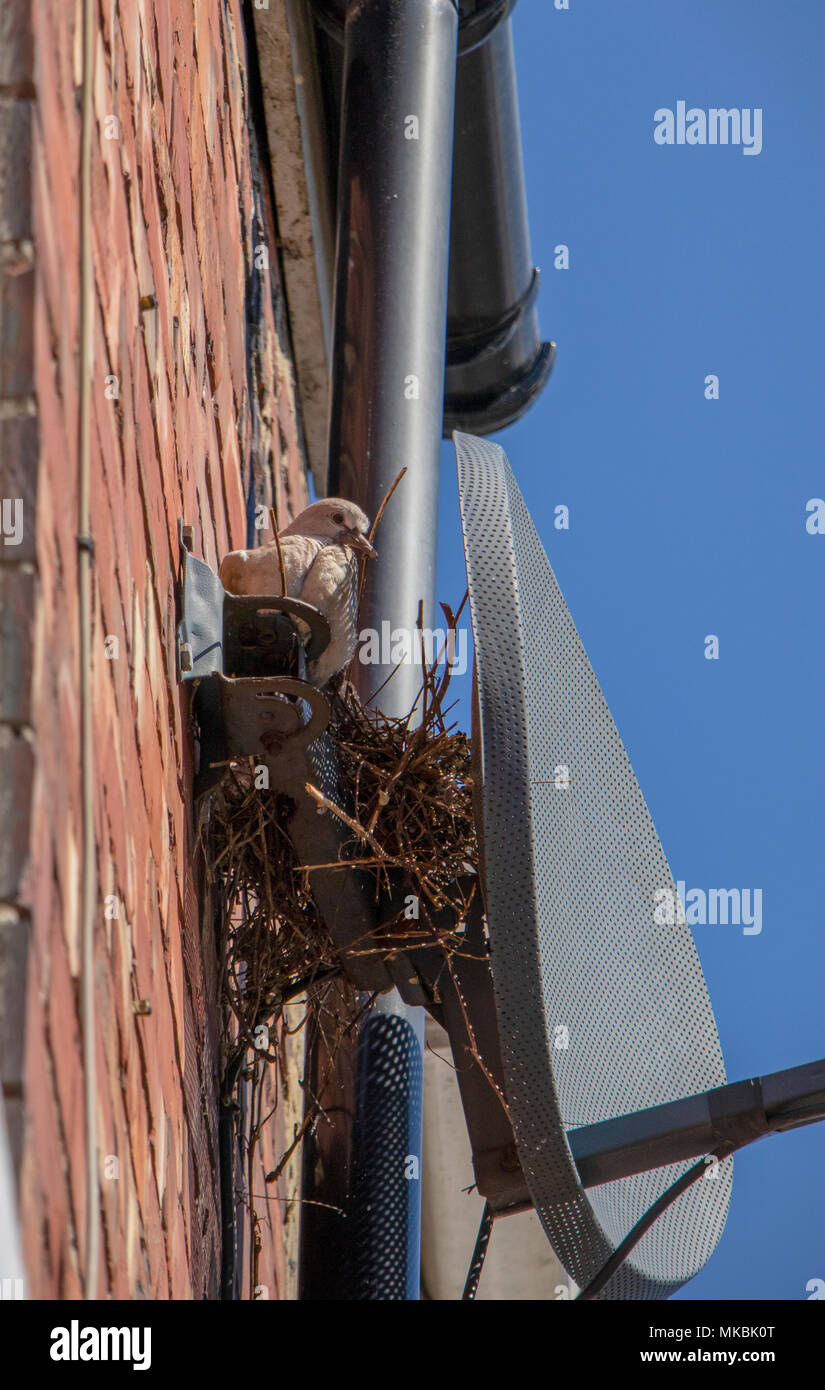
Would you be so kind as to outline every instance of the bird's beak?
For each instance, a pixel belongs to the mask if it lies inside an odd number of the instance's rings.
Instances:
[[[348,528],[346,535],[344,539],[344,543],[353,549],[373,559],[377,558],[377,553],[367,538],[359,532]]]

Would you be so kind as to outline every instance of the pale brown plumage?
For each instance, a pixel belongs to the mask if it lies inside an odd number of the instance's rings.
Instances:
[[[309,680],[321,688],[350,662],[357,642],[358,554],[376,555],[367,538],[370,522],[358,506],[333,497],[310,505],[279,534],[288,597],[298,598],[318,608],[328,620],[331,632],[330,646],[308,668]],[[258,548],[231,552],[222,560],[218,574],[224,587],[229,593],[281,596],[283,589],[277,543],[273,541]]]

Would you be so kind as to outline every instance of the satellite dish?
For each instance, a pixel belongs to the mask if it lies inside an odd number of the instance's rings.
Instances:
[[[670,1164],[584,1190],[567,1136],[570,1131],[725,1085],[725,1072],[714,1016],[690,929],[679,911],[675,884],[624,746],[506,458],[497,444],[455,431],[460,501],[476,662],[477,699],[474,744],[481,751],[482,777],[478,811],[493,984],[505,1087],[522,1171],[546,1233],[561,1262],[581,1287],[592,1279],[639,1219],[695,1160]],[[706,1264],[720,1239],[730,1201],[731,1158],[714,1165],[665,1210],[598,1296],[609,1299],[665,1299]]]

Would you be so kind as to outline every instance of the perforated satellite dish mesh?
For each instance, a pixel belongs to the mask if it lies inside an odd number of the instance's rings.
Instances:
[[[508,1097],[525,1177],[550,1241],[564,1266],[580,1286],[585,1285],[649,1206],[694,1160],[583,1191],[564,1131],[720,1086],[726,1079],[714,1017],[689,926],[656,924],[657,889],[677,890],[631,764],[502,449],[493,443],[455,432],[461,505],[479,689],[484,771],[483,808],[487,895],[495,998]],[[714,1178],[696,1181],[654,1224],[599,1297],[614,1299],[665,1298],[706,1264],[721,1235],[729,1202],[733,1160],[724,1162]]]

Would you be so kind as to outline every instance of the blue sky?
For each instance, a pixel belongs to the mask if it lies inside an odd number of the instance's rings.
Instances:
[[[770,0],[670,0],[570,0],[570,11],[557,11],[551,0],[518,0],[514,33],[533,258],[543,274],[540,308],[541,333],[558,344],[556,369],[541,399],[521,422],[500,435],[642,786],[675,877],[690,886],[763,889],[763,929],[759,936],[725,925],[694,927],[731,1081],[792,1066],[824,1055],[825,945],[825,537],[806,533],[806,502],[825,495],[825,298],[822,73],[825,68],[825,4],[810,0],[780,6]],[[807,1281],[825,1276],[825,1124],[761,1142],[737,1157],[731,1213],[719,1249],[708,1266],[678,1298],[805,1300]],[[754,157],[733,146],[659,146],[653,140],[654,112],[682,100],[695,107],[762,108],[764,148]],[[453,451],[445,445],[438,595],[455,604],[464,588]],[[553,528],[554,506],[570,507],[570,531]],[[554,270],[554,247],[570,246],[570,270]],[[705,635],[719,635],[720,660],[704,659]],[[704,399],[707,374],[719,375],[719,400]]]

